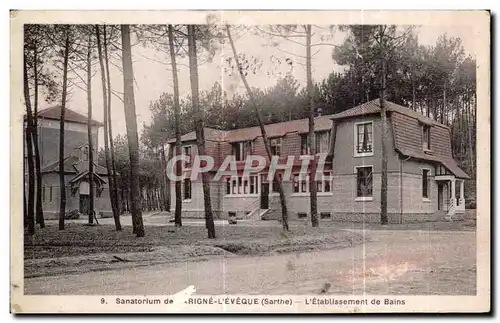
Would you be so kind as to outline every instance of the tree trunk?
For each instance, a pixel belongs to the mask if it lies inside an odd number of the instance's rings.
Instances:
[[[198,66],[197,58],[196,39],[195,33],[196,29],[195,25],[188,25],[188,47],[189,57],[190,79],[192,94],[192,102],[194,114],[196,115],[196,122],[195,127],[198,151],[198,155],[205,156],[205,141],[204,136],[203,113],[200,107],[199,102]],[[205,222],[208,233],[208,238],[214,239],[216,237],[211,202],[209,178],[207,172],[201,173],[204,199]]]
[[[158,212],[158,210],[163,210],[162,202],[160,198],[158,186],[155,186],[153,191],[154,195],[155,204],[155,208]]]
[[[64,136],[65,114],[66,101],[67,97],[67,78],[68,60],[70,43],[69,40],[69,26],[67,26],[66,33],[65,47],[64,51],[63,70],[63,80],[62,97],[60,119],[60,131],[59,154],[59,170],[60,192],[60,199],[59,222],[59,230],[64,230],[66,200],[64,162],[64,145],[65,141]]]
[[[475,147],[475,143],[473,146],[472,132],[473,134],[472,129],[475,128],[476,121],[474,116],[472,116],[471,103],[471,96],[468,92],[467,99],[467,105],[468,125],[467,130],[469,141],[468,139],[469,149],[469,158],[470,162],[471,172],[474,177],[472,178],[475,178],[476,171],[475,168],[475,151],[473,147]]]
[[[385,97],[386,75],[386,63],[385,58],[382,58],[382,65],[380,99],[379,98],[380,106],[381,119],[382,133],[382,150],[381,185],[381,224],[385,225],[388,223],[387,206],[387,194],[388,186],[387,161],[388,163],[387,156],[388,148],[387,119]],[[372,177],[373,179],[373,172]]]
[[[24,228],[27,228],[29,220],[28,222],[27,202],[26,197],[26,189],[24,185],[23,187],[23,212],[24,218],[23,216],[24,221],[23,222]],[[23,167],[23,176],[25,173],[25,167]]]
[[[129,212],[130,210],[129,211],[129,206],[128,191],[126,190],[122,190],[122,200],[124,204],[125,212]]]
[[[111,169],[114,186],[113,188],[114,192],[112,195],[115,199],[114,202],[119,215],[120,213],[120,208],[122,208],[122,203],[123,199],[120,199],[120,195],[118,193],[116,169],[115,162],[115,158],[113,136],[112,128],[111,99],[111,83],[109,67],[109,61],[107,48],[108,48],[107,42],[106,31],[106,24],[103,29],[104,47],[104,55],[106,71],[107,87],[107,107],[108,125],[110,150],[111,164]],[[115,221],[115,227],[116,225],[116,219]]]
[[[168,181],[166,174],[166,163],[165,148],[164,143],[162,143],[161,152],[160,150],[161,158],[161,183],[160,188],[162,203],[162,211],[169,211],[170,207],[169,206],[167,193]]]
[[[96,34],[101,78],[103,98],[104,120],[104,135],[105,155],[105,159],[108,177],[109,186],[109,195],[116,231],[121,231],[122,230],[119,216],[116,193],[116,183],[113,174],[111,166],[111,161],[109,148],[108,125],[108,105],[106,83],[106,74],[104,66],[103,59],[101,44],[100,33],[100,27],[97,25],[95,26]]]
[[[414,69],[413,69],[411,77],[412,81],[412,109],[415,111],[417,111],[416,104],[416,92],[415,77],[415,73]]]
[[[92,79],[91,62],[92,48],[91,39],[91,35],[89,35],[87,57],[87,93],[88,115],[87,123],[88,137],[88,170],[89,192],[89,207],[88,220],[89,224],[93,224],[94,220],[94,196],[95,192],[94,173],[93,149],[92,126],[93,128],[92,119],[92,102],[91,83]]]
[[[29,235],[34,235],[35,231],[34,197],[35,189],[35,177],[34,166],[33,149],[32,138],[33,120],[29,89],[28,72],[26,49],[24,49],[24,57],[23,72],[24,78],[23,82],[24,86],[24,94],[27,116],[27,123],[25,130],[27,155],[28,175],[28,188],[27,211],[27,225]]]
[[[442,123],[447,125],[449,124],[447,116],[447,110],[446,103],[447,105],[446,90],[446,83],[444,83],[443,92],[443,104],[442,119]]]
[[[134,92],[134,80],[131,49],[129,25],[121,25],[122,43],[122,59],[124,83],[124,95],[125,117],[129,150],[130,166],[131,207],[132,218],[134,230],[137,237],[142,237],[145,235],[140,202],[139,177],[139,147]]]
[[[175,148],[175,155],[178,156],[182,155],[181,147],[180,116],[179,89],[176,61],[175,50],[173,39],[173,29],[172,25],[168,25],[168,35],[169,49],[171,61],[173,78],[174,92],[174,107],[175,129],[175,135],[176,139]],[[176,179],[175,186],[175,226],[182,227],[182,218],[181,214],[182,210],[182,202],[181,181]],[[182,173],[182,161],[177,161],[175,167],[175,173],[178,179]]]
[[[169,177],[166,173],[166,196],[167,196],[166,203],[166,210],[167,212],[171,212],[171,182]],[[172,148],[169,144],[168,149],[168,155],[167,160],[170,161],[173,155],[173,146]]]
[[[244,84],[251,102],[252,102],[259,126],[267,155],[270,161],[272,159],[272,155],[264,124],[262,118],[260,111],[252,91],[249,85],[243,72],[235,46],[231,36],[230,29],[229,25],[226,26],[228,37],[239,74]],[[282,226],[284,231],[289,231],[288,219],[288,215],[286,201],[283,188],[282,181],[275,171],[274,179],[278,184],[278,188],[282,212]]]
[[[317,166],[316,157],[316,145],[315,126],[314,122],[315,112],[313,96],[312,70],[311,57],[311,25],[305,25],[306,33],[306,62],[307,84],[307,89],[309,105],[309,115],[308,122],[309,128],[310,154],[314,157],[310,162],[310,205],[311,221],[312,227],[318,227],[319,225],[317,209],[317,196],[316,173]]]
[[[428,92],[427,99],[427,103],[426,116],[429,117],[430,117],[431,103],[430,99],[430,95]]]
[[[34,72],[34,94],[33,127],[32,132],[33,138],[33,142],[35,161],[36,183],[36,221],[43,229],[45,226],[42,203],[42,186],[41,165],[39,148],[38,143],[38,125],[37,121],[38,111],[38,61],[37,53],[38,49],[35,43],[34,52],[34,64],[33,68]]]

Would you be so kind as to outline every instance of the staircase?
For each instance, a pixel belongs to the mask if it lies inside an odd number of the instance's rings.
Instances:
[[[448,213],[446,214],[450,217],[452,217],[456,212],[456,199],[453,197],[449,199]]]

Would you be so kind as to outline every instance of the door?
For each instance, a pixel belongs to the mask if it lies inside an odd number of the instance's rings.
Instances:
[[[264,181],[261,185],[261,193],[260,208],[265,210],[268,209],[269,209],[269,183],[264,183]]]
[[[80,194],[80,201],[79,206],[80,210],[79,210],[81,214],[88,214],[89,212],[89,201],[90,203],[89,195],[86,195]]]
[[[438,184],[438,210],[443,210],[443,186],[442,184]]]

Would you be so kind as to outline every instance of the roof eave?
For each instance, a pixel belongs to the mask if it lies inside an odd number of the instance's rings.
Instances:
[[[330,117],[330,120],[334,121],[338,121],[338,120],[354,118],[366,116],[373,115],[378,115],[381,113],[379,112],[366,112],[366,113],[354,115],[341,116],[337,117],[334,116]],[[386,112],[390,112],[392,111],[388,111]]]

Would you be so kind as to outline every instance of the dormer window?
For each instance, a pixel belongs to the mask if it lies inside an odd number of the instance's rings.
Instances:
[[[309,138],[307,134],[305,134],[300,136],[301,138],[301,155],[306,155],[310,154],[310,148],[309,150],[310,145],[309,142]]]
[[[355,146],[354,153],[355,157],[369,156],[373,156],[373,124],[372,120],[367,122],[361,122],[355,124]]]
[[[431,145],[430,126],[428,125],[423,125],[422,128],[422,146],[424,151],[432,150],[431,149]]]
[[[89,159],[89,148],[88,146],[84,146],[82,149],[82,158],[84,161],[88,161]]]
[[[189,169],[191,168],[192,156],[192,146],[190,145],[183,147],[183,152],[186,157],[185,162],[184,160],[184,165],[183,165],[185,169]]]
[[[280,137],[276,138],[273,138],[269,139],[271,152],[273,156],[279,156],[281,155],[282,147],[282,138]]]
[[[330,133],[331,132],[327,131],[316,132],[316,153],[327,153],[329,150]]]
[[[232,153],[235,157],[236,161],[244,161],[246,158],[248,154],[249,156],[252,152],[252,141],[242,141],[244,142],[240,142],[234,143],[232,145]]]

